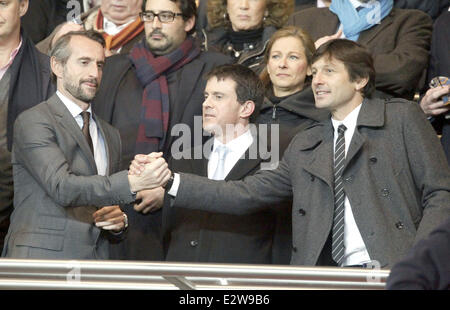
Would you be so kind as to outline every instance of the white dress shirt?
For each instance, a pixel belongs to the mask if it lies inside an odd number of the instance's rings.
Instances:
[[[105,176],[107,171],[107,166],[108,162],[105,144],[104,139],[101,134],[92,115],[92,110],[90,105],[87,111],[90,113],[89,131],[91,136],[94,150],[94,157],[97,169],[99,175]],[[62,92],[57,91],[56,94],[61,100],[75,119],[80,129],[83,127],[83,119],[80,113],[84,111],[70,99],[61,93]]]
[[[228,148],[228,152],[225,158],[225,169],[224,173],[223,178],[224,179],[232,169],[240,158],[242,157],[253,142],[253,137],[249,129],[238,137],[230,141],[225,145]],[[219,157],[217,151],[219,145],[224,145],[223,143],[218,140],[214,138],[213,148],[208,161],[208,178],[211,179],[215,171],[219,161]],[[169,189],[168,194],[174,197],[176,196],[179,187],[180,181],[179,174],[174,172],[174,180],[171,188]]]
[[[370,257],[367,251],[366,247],[354,218],[349,199],[345,195],[344,236],[345,254],[342,262],[342,266],[357,265],[370,262]],[[346,157],[356,126],[358,117],[362,104],[358,105],[351,113],[347,115],[345,119],[341,121],[338,121],[331,118],[334,130],[334,144],[335,146],[338,135],[337,129],[342,123],[347,128],[345,132],[345,155]]]
[[[226,144],[224,144],[217,139],[214,139],[213,147],[208,163],[208,178],[211,179],[215,171],[219,161],[219,158],[217,150],[219,146],[224,146],[229,150],[225,158],[225,168],[223,178],[224,179],[232,169],[240,158],[244,155],[246,151],[250,146],[254,140],[249,129],[245,133],[234,139]]]

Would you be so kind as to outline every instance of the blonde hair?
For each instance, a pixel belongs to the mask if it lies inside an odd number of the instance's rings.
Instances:
[[[273,34],[268,42],[265,53],[264,57],[264,61],[266,66],[262,72],[261,71],[260,77],[264,84],[267,89],[272,87],[269,75],[267,71],[267,65],[270,55],[272,47],[276,41],[282,38],[289,37],[293,37],[299,39],[302,43],[307,61],[309,67],[310,66],[314,54],[316,50],[314,42],[310,35],[306,31],[301,28],[294,26],[287,26],[280,29]]]
[[[268,15],[263,21],[263,26],[273,26],[279,28],[283,26],[286,22],[289,16],[293,13],[294,9],[294,0],[266,0],[266,7],[268,11]],[[227,0],[207,0],[207,13],[208,25],[212,28],[223,27],[227,28],[231,28],[231,23],[228,17],[227,8]]]

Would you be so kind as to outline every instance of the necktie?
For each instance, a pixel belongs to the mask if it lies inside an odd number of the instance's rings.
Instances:
[[[218,161],[215,172],[214,173],[211,179],[216,180],[224,180],[225,178],[225,159],[228,152],[228,148],[223,145],[221,145],[217,147],[216,151],[218,155]]]
[[[342,179],[342,173],[345,163],[345,137],[344,135],[346,128],[343,124],[338,127],[338,137],[335,145],[334,158],[334,212],[332,234],[332,257],[335,262],[340,265],[344,256],[345,249],[344,244],[344,224],[345,196]]]
[[[82,131],[88,143],[91,150],[92,154],[94,154],[94,152],[92,140],[90,135],[89,126],[90,117],[90,113],[86,111],[80,112],[83,119],[83,124]]]

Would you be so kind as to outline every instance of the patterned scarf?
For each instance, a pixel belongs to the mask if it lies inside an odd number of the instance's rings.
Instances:
[[[115,35],[109,35],[105,32],[103,28],[104,22],[104,18],[100,9],[99,8],[96,20],[94,24],[94,29],[102,34],[106,42],[106,48],[113,51],[118,49],[130,41],[138,35],[144,30],[144,24],[139,17],[133,22],[126,27],[121,31]]]
[[[166,76],[192,61],[199,55],[200,49],[194,45],[193,39],[188,38],[175,50],[169,54],[156,57],[149,51],[144,37],[142,41],[135,45],[130,52],[129,57],[135,66],[137,77],[144,87],[140,120],[135,150],[137,154],[148,154],[148,153],[162,150],[166,141],[169,122],[169,102],[168,85]]]

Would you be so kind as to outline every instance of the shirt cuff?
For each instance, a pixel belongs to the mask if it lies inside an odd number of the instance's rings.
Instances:
[[[170,189],[169,189],[167,193],[172,196],[175,197],[176,197],[177,193],[180,183],[180,175],[178,173],[174,173],[174,178],[173,183]]]

